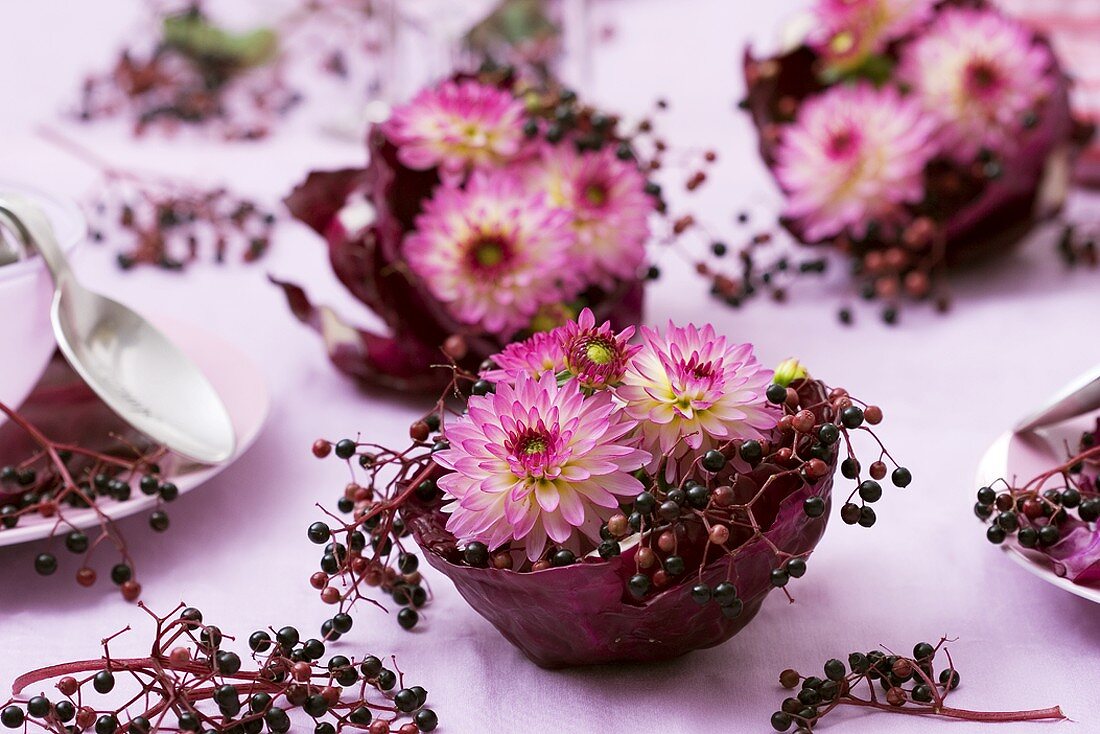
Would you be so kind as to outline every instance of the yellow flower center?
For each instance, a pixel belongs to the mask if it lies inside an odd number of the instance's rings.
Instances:
[[[588,359],[592,362],[599,365],[604,365],[612,362],[615,357],[615,352],[609,345],[599,340],[595,340],[588,343],[586,347],[585,353]]]
[[[531,455],[543,453],[547,450],[547,442],[542,438],[536,437],[530,439],[523,445],[522,450],[524,454]]]
[[[493,240],[483,240],[474,245],[474,256],[478,264],[485,267],[493,267],[500,264],[503,260],[505,255],[503,246],[499,241]]]
[[[589,184],[584,191],[584,196],[588,203],[595,206],[601,206],[606,202],[608,197],[606,188],[597,184]]]

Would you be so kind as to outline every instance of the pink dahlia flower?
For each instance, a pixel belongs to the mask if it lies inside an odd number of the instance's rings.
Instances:
[[[732,440],[760,439],[777,424],[781,413],[766,400],[765,393],[774,373],[762,367],[753,354],[752,344],[730,344],[709,325],[701,329],[693,325],[678,327],[670,323],[663,336],[655,330],[641,327],[645,347],[631,360],[622,384],[616,391],[630,417],[638,422],[642,437],[642,447],[653,455],[648,469],[656,472],[662,459],[667,457],[666,475],[671,480],[677,476],[680,460]]]
[[[492,167],[508,161],[520,150],[523,140],[524,106],[508,91],[471,80],[458,81],[448,80],[434,87],[425,88],[406,104],[394,108],[390,118],[383,126],[384,133],[398,149],[398,159],[411,169],[424,170],[440,166],[445,173],[455,174],[474,168]]]
[[[599,542],[599,525],[619,507],[620,498],[633,497],[643,489],[641,482],[629,473],[649,462],[649,454],[637,448],[631,436],[635,425],[615,404],[606,390],[587,397],[575,380],[559,386],[555,376],[548,373],[538,380],[522,375],[513,386],[502,382],[494,394],[470,397],[467,414],[445,429],[451,448],[435,453],[435,462],[452,471],[437,482],[449,501],[447,529],[462,541],[484,541],[492,550],[508,542],[522,543],[530,560],[539,559],[549,542],[580,550],[580,535]]]
[[[814,9],[819,29],[815,45],[834,67],[845,69],[857,66],[871,54],[882,53],[890,42],[906,35],[931,18],[936,0],[818,0]]]
[[[903,49],[899,77],[911,85],[917,98],[941,127],[945,150],[962,163],[971,162],[982,147],[998,152],[1011,152],[1025,129],[1027,119],[1036,115],[1040,106],[1054,93],[1057,81],[1054,61],[1048,48],[1038,42],[1032,30],[1019,22],[993,10],[951,8],[943,11],[929,29]]]
[[[514,384],[522,376],[528,376],[537,380],[545,374],[556,374],[565,368],[565,360],[561,341],[557,330],[548,332],[537,332],[524,341],[510,343],[499,353],[492,357],[493,367],[483,371],[480,376],[493,383],[506,382]]]
[[[816,242],[839,234],[845,230],[860,238],[871,220],[888,221],[904,218],[903,205],[919,202],[924,194],[924,167],[937,151],[933,136],[935,124],[916,101],[902,97],[894,88],[877,89],[865,82],[854,86],[838,85],[804,102],[794,123],[786,127],[776,154],[776,177],[787,195],[786,216],[799,222],[805,242]]]
[[[597,328],[592,310],[585,308],[579,315],[576,321],[569,322],[555,331],[562,348],[565,369],[574,376],[583,388],[597,390],[616,386],[622,381],[630,359],[640,350],[642,346],[628,344],[635,331],[633,325],[616,334],[612,329],[609,320]]]
[[[581,287],[580,272],[569,258],[574,239],[567,212],[546,205],[544,195],[527,192],[513,176],[501,172],[474,175],[464,189],[447,183],[439,186],[416,220],[415,228],[402,245],[409,266],[437,299],[444,303],[458,321],[507,337],[528,326],[540,307],[573,298]]]
[[[574,145],[546,145],[529,170],[530,185],[547,193],[549,202],[570,212],[577,237],[572,254],[578,267],[589,273],[592,280],[604,286],[616,280],[634,280],[645,258],[645,246],[649,236],[649,217],[655,210],[655,202],[645,191],[646,181],[635,163],[620,161],[609,147],[597,152],[576,152]]]

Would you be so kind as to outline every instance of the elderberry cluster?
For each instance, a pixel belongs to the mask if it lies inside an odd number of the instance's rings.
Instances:
[[[889,654],[879,650],[849,653],[846,663],[839,659],[830,659],[824,664],[821,676],[803,676],[795,669],[786,669],[780,674],[779,681],[783,688],[790,690],[799,689],[798,693],[785,699],[779,709],[771,715],[771,725],[776,731],[785,732],[793,728],[799,732],[811,732],[827,712],[844,703],[860,704],[867,700],[877,703],[875,681],[884,692],[887,707],[900,708],[910,704],[918,706],[939,702],[961,682],[960,674],[949,661],[947,666],[936,673],[934,660],[943,643],[942,639],[938,645],[922,642],[914,646],[912,657]],[[866,681],[869,699],[858,698],[858,685]]]
[[[43,695],[9,703],[0,712],[0,724],[12,730],[34,725],[44,730],[112,734],[123,730],[140,734],[171,728],[183,732],[226,732],[233,734],[285,733],[292,728],[291,712],[299,710],[313,721],[314,734],[334,734],[348,726],[374,734],[431,732],[439,725],[435,712],[425,706],[428,694],[422,686],[405,686],[404,676],[373,655],[357,661],[339,654],[322,663],[326,645],[316,638],[302,641],[295,627],[256,631],[247,641],[258,668],[248,671],[237,654],[222,648],[226,638],[218,627],[204,623],[201,611],[188,606],[177,614],[157,619],[157,632],[150,658],[112,659],[108,653],[101,660],[63,664],[29,674],[24,688],[49,677],[60,676],[56,686],[64,698],[53,702]],[[92,694],[109,695],[120,685],[136,685],[142,688],[121,708],[95,708]],[[381,694],[383,703],[367,699],[370,692]]]
[[[351,438],[334,442],[319,440],[313,445],[313,454],[319,459],[331,455],[350,464],[354,460],[371,479],[364,484],[350,482],[336,503],[339,512],[352,515],[351,523],[334,525],[321,521],[313,522],[306,531],[310,541],[323,547],[319,570],[310,577],[310,585],[319,591],[323,602],[339,606],[340,612],[322,624],[321,633],[324,640],[335,640],[350,630],[352,617],[346,611],[375,588],[387,595],[401,608],[396,615],[399,626],[409,631],[420,622],[420,610],[430,598],[420,573],[418,556],[406,548],[409,531],[399,513],[401,501],[377,486],[379,474],[389,467],[396,471],[409,470],[414,463],[387,451],[368,451]],[[424,437],[416,440],[424,444],[433,431],[439,431],[439,418],[434,414],[413,425],[411,433]],[[435,491],[434,482],[427,480],[418,486],[418,492]],[[432,448],[438,451],[439,441]]]
[[[79,449],[55,449],[56,460],[46,451],[38,452],[17,465],[0,467],[0,532],[18,527],[23,520],[58,517],[62,527],[71,527],[63,536],[64,549],[83,560],[75,576],[77,583],[88,588],[96,583],[99,574],[89,565],[90,556],[103,541],[116,546],[123,558],[111,568],[110,578],[127,600],[133,601],[140,596],[141,588],[134,578],[133,565],[118,533],[109,522],[101,519],[98,532],[90,534],[65,522],[65,511],[98,507],[106,501],[126,502],[131,499],[135,485],[145,495],[158,497],[158,504],[174,501],[180,492],[175,484],[161,479],[162,469],[152,458],[142,457],[131,461]],[[34,569],[40,576],[51,576],[60,569],[59,558],[52,552],[42,552],[34,558]],[[158,533],[167,530],[170,523],[168,515],[161,505],[149,515],[149,526]]]

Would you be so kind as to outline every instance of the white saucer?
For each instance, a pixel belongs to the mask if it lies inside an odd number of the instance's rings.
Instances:
[[[991,484],[999,479],[1027,481],[1067,459],[1065,446],[1076,447],[1083,433],[1095,425],[1095,415],[1051,427],[1032,434],[1018,435],[1008,432],[999,437],[987,450],[979,466],[976,487]],[[1100,587],[1075,583],[1057,574],[1049,561],[1045,560],[1041,554],[1027,552],[1007,540],[1001,547],[1007,557],[1032,574],[1052,585],[1093,602],[1100,603]],[[1051,481],[1058,481],[1061,477],[1055,476]]]
[[[233,345],[196,327],[162,316],[149,316],[150,321],[158,327],[188,355],[204,372],[222,398],[230,415],[237,437],[236,454],[224,463],[214,466],[186,465],[164,477],[177,485],[181,494],[191,491],[220,473],[244,454],[258,437],[268,415],[270,399],[263,373],[253,361]],[[12,545],[49,537],[54,531],[63,534],[73,527],[84,529],[99,526],[99,519],[93,509],[65,510],[66,523],[59,527],[55,518],[23,517],[15,528],[0,530],[0,546]],[[105,501],[100,508],[108,518],[115,520],[155,508],[158,499],[135,491],[132,498],[123,502]]]

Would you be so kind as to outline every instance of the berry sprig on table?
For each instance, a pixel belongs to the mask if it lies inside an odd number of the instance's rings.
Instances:
[[[93,243],[108,243],[118,248],[117,263],[125,271],[140,265],[149,265],[176,272],[206,256],[217,263],[224,263],[233,251],[239,251],[241,260],[247,263],[259,260],[269,249],[277,217],[258,202],[223,187],[204,187],[182,179],[139,173],[119,167],[51,128],[40,128],[39,133],[43,138],[97,170],[101,178],[89,200],[90,237]]]
[[[1036,710],[1001,712],[976,711],[946,706],[947,696],[960,685],[961,677],[946,646],[947,639],[943,638],[935,645],[924,642],[915,645],[911,657],[880,650],[850,653],[846,661],[834,658],[824,663],[821,675],[804,676],[795,669],[786,669],[780,674],[779,681],[783,688],[798,692],[784,700],[779,710],[770,715],[772,728],[779,732],[812,732],[829,713],[840,707],[859,707],[889,713],[932,716],[988,723],[1051,720],[1061,720],[1066,718],[1058,706]],[[945,663],[937,664],[936,659],[941,652]]]
[[[1084,433],[1076,453],[1060,464],[1023,483],[1011,483],[1003,479],[979,489],[974,507],[975,516],[987,524],[986,537],[993,544],[1001,544],[1012,537],[1024,548],[1043,550],[1058,543],[1062,538],[1064,526],[1075,520],[1088,524],[1100,521],[1100,478],[1095,471],[1086,471],[1087,466],[1100,467],[1100,423],[1096,430]]]
[[[111,655],[110,643],[130,627],[104,639],[102,658],[64,663],[28,672],[12,683],[16,697],[0,707],[0,725],[7,729],[34,728],[57,733],[93,730],[98,734],[165,732],[230,732],[234,734],[282,733],[291,730],[293,717],[311,720],[315,734],[332,734],[348,728],[374,734],[414,734],[433,731],[439,723],[435,712],[425,706],[427,692],[420,686],[406,687],[403,672],[374,655],[356,659],[336,654],[323,663],[325,645],[317,639],[302,640],[294,627],[255,631],[247,640],[254,666],[246,664],[238,654],[227,649],[224,642],[235,639],[205,621],[200,610],[182,605],[162,617],[139,604],[153,619],[156,628],[148,657],[122,658]],[[52,680],[61,696],[51,698],[41,690],[26,698],[22,693]]]
[[[106,511],[111,504],[129,501],[135,491],[158,497],[158,507],[148,517],[153,531],[164,532],[169,526],[169,518],[162,505],[177,498],[179,490],[172,482],[164,480],[160,463],[168,456],[165,447],[151,445],[135,436],[132,443],[120,438],[117,447],[112,451],[95,450],[71,443],[54,441],[20,414],[0,402],[0,410],[29,440],[32,447],[22,458],[0,468],[0,535],[33,520],[48,520],[51,524],[51,537],[62,537],[66,551],[82,559],[74,577],[79,585],[89,587],[96,583],[98,575],[91,562],[93,554],[103,546],[114,548],[120,560],[111,568],[110,576],[124,598],[132,602],[141,595],[141,587],[135,576],[135,565],[124,538]],[[54,575],[62,565],[54,552],[42,552],[34,559],[34,569],[42,576]],[[70,513],[94,511],[95,531],[80,529],[70,521]]]

